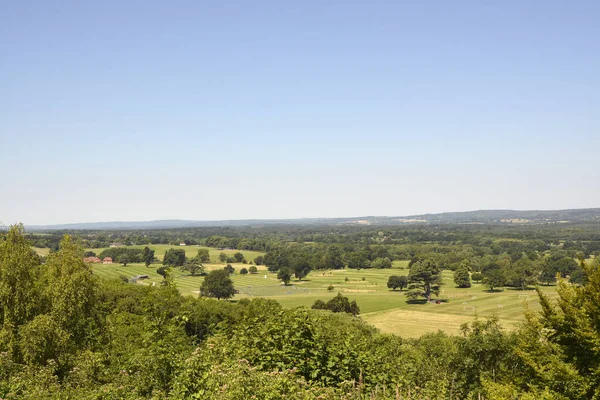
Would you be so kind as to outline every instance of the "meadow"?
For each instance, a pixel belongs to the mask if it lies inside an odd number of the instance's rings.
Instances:
[[[276,278],[276,274],[268,272],[264,266],[258,266],[258,274],[240,275],[239,270],[252,264],[233,263],[236,272],[231,276],[238,292],[232,301],[246,298],[265,297],[277,300],[285,307],[310,306],[318,299],[327,300],[339,292],[357,302],[361,310],[361,317],[384,332],[391,333],[404,337],[418,337],[425,333],[441,330],[453,335],[460,334],[460,324],[471,320],[476,316],[483,318],[496,315],[507,329],[512,329],[524,320],[524,305],[538,309],[537,295],[534,290],[515,290],[507,288],[501,291],[489,292],[480,284],[474,282],[472,287],[467,289],[455,288],[451,271],[443,271],[444,284],[440,296],[441,304],[407,304],[403,291],[393,291],[387,288],[387,280],[390,275],[408,275],[407,261],[395,261],[393,269],[337,270],[312,271],[303,281],[293,280],[289,286],[285,286]],[[138,284],[159,285],[163,278],[155,271],[160,265],[154,264],[147,268],[144,264],[129,264],[125,267],[119,264],[103,265],[94,263],[93,270],[100,277],[114,279],[124,276],[130,278],[137,275],[148,275],[150,279],[138,280]],[[200,276],[191,276],[186,272],[174,269],[174,282],[183,295],[198,296],[199,288],[204,278]],[[238,250],[222,250],[210,248],[211,263],[205,265],[206,271],[223,268],[224,264],[218,263],[218,255],[222,251],[230,256]],[[159,260],[171,245],[152,245]],[[542,286],[542,290],[551,297],[556,297],[555,287]],[[184,246],[187,256],[194,256],[197,252],[197,246]],[[242,250],[247,260],[252,260],[261,253]],[[99,249],[93,250],[99,255]],[[331,285],[334,290],[328,290]]]

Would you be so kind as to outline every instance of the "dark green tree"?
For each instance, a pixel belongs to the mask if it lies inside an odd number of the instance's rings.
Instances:
[[[254,263],[257,265],[263,265],[264,263],[264,257],[262,256],[258,256],[254,259]]]
[[[164,278],[166,277],[166,271],[168,267],[166,266],[160,266],[156,271],[156,273],[160,275]]]
[[[210,256],[209,249],[202,248],[198,250],[198,252],[197,257],[200,263],[210,263]]]
[[[235,260],[235,262],[242,263],[245,258],[242,252],[236,252],[233,256]]]
[[[195,257],[187,260],[186,261],[181,269],[188,272],[193,276],[200,274],[204,271],[204,268],[198,256]]]
[[[322,264],[320,269],[343,269],[344,265],[341,252],[338,246],[332,245],[327,248],[327,250],[323,258]]]
[[[392,263],[390,259],[386,257],[384,258],[379,257],[372,261],[371,266],[372,268],[383,269],[387,269],[392,268]]]
[[[521,288],[523,291],[527,286],[536,284],[540,271],[538,267],[538,263],[531,261],[527,255],[523,254],[519,260],[511,264],[510,268],[505,273],[505,280],[512,286]]]
[[[408,292],[405,294],[410,301],[414,301],[423,298],[430,302],[432,294],[439,295],[440,287],[442,283],[441,269],[434,261],[427,260],[426,260],[413,264],[408,275]]]
[[[131,259],[132,259],[129,254],[125,253],[118,256],[117,257],[114,261],[118,263],[123,264],[123,266],[127,266],[128,263],[132,262]]]
[[[405,288],[408,284],[408,278],[409,277],[401,275],[403,276],[391,276],[388,278],[387,287],[393,289],[391,290],[395,290],[399,288],[401,290]]]
[[[170,249],[166,251],[163,260],[163,265],[174,267],[180,267],[184,265],[186,259],[185,254],[185,250],[181,249]]]
[[[148,267],[153,263],[155,255],[155,250],[151,250],[147,245],[143,250],[141,256],[141,261]]]
[[[240,274],[242,275],[244,275],[248,274],[248,269],[244,267],[245,268],[241,268],[240,270]]]
[[[458,288],[467,288],[471,287],[471,280],[469,272],[466,268],[462,267],[461,267],[454,272],[454,282]]]
[[[348,297],[342,296],[340,292],[338,295],[326,303],[320,300],[315,301],[312,307],[314,309],[325,309],[331,311],[335,313],[347,313],[355,316],[359,315],[360,311],[359,307],[355,301],[350,302]]]
[[[305,256],[301,255],[294,258],[291,263],[291,269],[298,280],[301,280],[308,275],[311,270],[310,264],[308,260]]]
[[[224,268],[224,270],[228,272],[229,274],[233,274],[235,272],[235,268],[233,267],[229,264],[227,264]]]
[[[227,271],[223,269],[224,270],[215,270],[210,272],[206,277],[200,288],[200,295],[206,297],[213,297],[219,299],[226,299],[234,296],[235,290],[233,283]]]
[[[292,277],[292,271],[290,268],[286,267],[281,267],[283,268],[280,268],[277,275],[277,279],[283,281],[286,286],[288,285]]]
[[[250,266],[249,269],[250,274],[256,274],[258,271],[257,267],[255,266]]]
[[[227,262],[227,257],[226,253],[222,252],[219,255],[219,260],[222,264],[223,263]]]
[[[504,286],[506,279],[503,271],[497,264],[493,264],[487,268],[482,272],[483,276],[482,282],[484,286],[488,287],[489,291],[493,292],[496,288]]]

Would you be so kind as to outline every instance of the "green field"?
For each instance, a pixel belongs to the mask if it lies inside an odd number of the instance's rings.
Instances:
[[[523,314],[525,302],[535,309],[539,307],[535,290],[522,291],[510,289],[489,294],[481,284],[473,284],[473,288],[465,289],[454,288],[451,271],[444,271],[444,285],[440,298],[446,300],[440,304],[407,304],[403,292],[389,290],[386,285],[389,275],[407,275],[408,269],[374,270],[340,270],[312,271],[304,281],[299,282],[294,280],[290,286],[283,286],[277,279],[275,274],[268,272],[264,266],[259,266],[259,274],[240,276],[239,270],[250,265],[232,264],[236,271],[232,277],[236,288],[240,292],[234,299],[266,297],[276,300],[286,307],[311,306],[316,299],[327,300],[339,292],[358,302],[362,318],[385,332],[407,337],[416,337],[428,332],[434,332],[440,329],[450,334],[458,334],[461,324],[472,319],[475,315],[482,317],[497,315],[508,330],[524,320]],[[94,264],[92,269],[101,277],[115,279],[122,275],[129,277],[137,275],[149,275],[149,279],[137,282],[146,285],[160,284],[162,277],[156,273],[158,263],[147,268],[142,264],[129,264],[126,268],[119,264],[105,265]],[[199,276],[193,277],[175,268],[175,283],[183,295],[197,296],[203,277]],[[157,254],[160,258],[165,250],[174,246],[151,246],[157,250]],[[222,268],[224,264],[213,263],[205,265],[207,271]],[[551,298],[557,296],[554,287],[542,287]],[[187,256],[196,254],[197,247],[186,246]],[[216,260],[220,250],[210,249],[212,259]],[[242,252],[251,259],[260,254],[256,252]],[[406,266],[408,262],[397,262],[394,266]],[[330,285],[334,286],[334,291],[327,291]],[[233,254],[235,250],[224,251]]]
[[[219,254],[222,252],[229,256],[233,256],[236,252],[241,252],[245,257],[248,262],[252,262],[257,256],[265,254],[257,251],[226,249],[221,250],[214,248],[192,245],[188,246],[184,246],[161,244],[156,245],[145,245],[123,246],[125,248],[137,248],[142,249],[147,246],[155,251],[155,256],[161,261],[166,251],[173,248],[185,250],[186,257],[193,257],[197,255],[198,249],[204,248],[209,250],[212,263],[218,263]],[[92,251],[98,255],[107,248],[92,248],[84,250],[88,251]]]

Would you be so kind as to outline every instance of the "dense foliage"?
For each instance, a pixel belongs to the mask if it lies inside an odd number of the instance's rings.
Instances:
[[[220,299],[182,297],[169,278],[169,268],[164,267],[165,283],[156,287],[97,280],[83,260],[83,249],[74,237],[66,236],[44,262],[33,251],[21,227],[15,226],[0,241],[0,398],[93,399],[238,399],[242,398],[339,399],[453,398],[468,399],[600,399],[600,270],[597,261],[567,262],[569,248],[491,252],[482,254],[459,243],[453,246],[459,255],[422,243],[414,255],[408,279],[409,293],[424,301],[439,289],[439,272],[448,260],[457,258],[456,268],[483,274],[481,278],[497,289],[494,280],[517,288],[533,284],[545,269],[584,274],[580,282],[558,279],[558,301],[554,303],[539,293],[542,313],[527,311],[527,322],[517,331],[505,331],[494,318],[464,324],[461,336],[449,336],[441,332],[410,340],[383,334],[357,317],[340,312],[302,308],[284,309],[276,302],[262,299],[232,303]],[[277,256],[265,257],[265,264],[288,268],[291,279],[293,260],[281,262],[293,250],[333,269],[342,267],[347,254],[364,253],[352,261],[356,265],[379,258],[397,259],[399,248],[386,244],[358,247],[328,244],[324,247],[307,243],[278,244]],[[215,286],[231,292],[229,272],[217,269],[205,278],[217,284],[200,291],[205,295],[215,295]],[[331,300],[331,309],[346,310],[344,297],[340,295]]]

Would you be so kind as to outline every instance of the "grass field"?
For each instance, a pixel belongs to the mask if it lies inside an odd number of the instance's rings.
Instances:
[[[389,275],[407,275],[408,269],[374,270],[342,270],[312,271],[304,281],[299,282],[294,280],[290,286],[283,286],[277,279],[275,274],[268,272],[264,266],[258,266],[259,274],[240,276],[239,270],[252,264],[232,264],[236,271],[232,277],[235,287],[241,292],[233,299],[265,297],[277,300],[285,307],[310,306],[318,299],[327,300],[339,292],[358,302],[362,318],[385,332],[407,337],[414,337],[441,329],[449,334],[458,334],[461,323],[471,320],[475,315],[482,317],[497,315],[508,330],[524,320],[523,314],[525,302],[534,308],[539,308],[535,290],[524,291],[507,289],[489,294],[481,284],[473,284],[472,288],[464,289],[454,288],[451,271],[443,271],[444,285],[440,298],[446,300],[441,304],[407,304],[404,292],[389,290],[386,285]],[[92,269],[101,277],[115,279],[122,275],[129,277],[137,275],[149,275],[149,279],[137,282],[144,285],[160,284],[162,277],[156,273],[158,263],[147,268],[142,264],[129,264],[126,268],[119,264],[105,265],[94,264]],[[199,288],[204,278],[200,276],[193,277],[175,268],[175,283],[183,295],[197,296]],[[223,268],[224,264],[214,263],[204,265],[207,271]],[[557,296],[554,287],[544,287],[541,289],[551,297]],[[161,257],[165,250],[174,246],[153,246],[157,251],[157,256]],[[187,255],[195,255],[198,247],[186,246]],[[211,259],[216,260],[220,250],[210,249]],[[261,253],[243,251],[249,260]],[[396,262],[395,266],[406,266],[408,262]],[[327,291],[330,285],[335,287],[333,291]],[[224,251],[233,254],[235,250]]]
[[[203,248],[208,249],[212,263],[218,263],[219,253],[224,252],[227,256],[231,256],[240,251],[245,257],[248,262],[252,262],[258,255],[264,255],[264,253],[254,251],[225,249],[221,250],[214,248],[190,245],[191,246],[164,245],[160,244],[158,245],[145,245],[123,246],[127,248],[137,248],[142,249],[147,246],[155,251],[155,256],[161,261],[166,251],[173,248],[185,250],[186,257],[193,257],[197,255],[198,249]],[[86,249],[86,251],[92,251],[98,255],[107,248],[99,248],[95,249]]]

